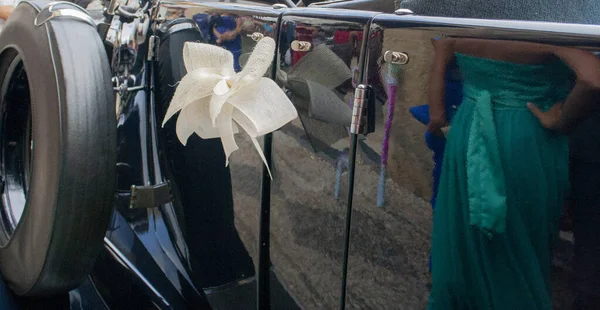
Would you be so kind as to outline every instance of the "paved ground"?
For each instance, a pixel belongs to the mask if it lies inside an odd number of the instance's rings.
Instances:
[[[335,182],[335,166],[331,158],[316,155],[310,150],[298,122],[275,134],[275,171],[277,179],[272,202],[272,258],[282,280],[307,309],[326,309],[335,308],[338,302],[345,213],[345,199],[335,200],[333,193],[333,186]],[[387,208],[377,208],[372,193],[378,179],[378,173],[366,165],[359,165],[357,178],[363,186],[358,187],[355,197],[352,232],[352,244],[348,284],[348,305],[350,309],[385,309],[390,308],[421,309],[426,301],[427,261],[430,225],[430,209],[427,202],[389,181],[387,197],[396,204]],[[249,151],[243,151],[233,157],[232,168],[236,193],[236,224],[252,255],[256,257],[256,232],[259,184],[257,178],[259,159]],[[248,141],[240,141],[240,150],[252,150]],[[345,197],[346,192],[342,191],[341,197]]]

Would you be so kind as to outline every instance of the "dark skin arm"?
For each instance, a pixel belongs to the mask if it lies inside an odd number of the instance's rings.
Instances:
[[[230,31],[225,32],[221,34],[216,30],[216,26],[214,29],[213,27],[213,32],[217,38],[217,44],[221,44],[224,41],[230,41],[234,39],[238,36],[242,29],[242,22],[241,18],[237,18],[236,21],[236,28]]]
[[[577,78],[573,89],[563,104],[557,104],[545,113],[532,104],[527,105],[540,121],[544,127],[564,134],[568,134],[589,115],[600,109],[600,105],[598,101],[598,96],[600,93],[600,59],[591,53],[581,50],[571,48],[557,47],[553,49],[553,54],[565,62],[575,73]]]
[[[442,128],[447,126],[448,122],[446,116],[444,103],[445,93],[445,76],[448,63],[454,59],[454,40],[431,40],[435,50],[435,56],[431,70],[430,76],[428,93],[429,99],[429,106],[430,122],[427,127],[427,130],[436,135],[441,136],[443,135]]]

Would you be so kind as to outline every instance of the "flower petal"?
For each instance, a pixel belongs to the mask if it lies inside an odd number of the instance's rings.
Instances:
[[[231,89],[237,89],[239,84],[246,85],[254,82],[264,76],[267,70],[271,65],[273,63],[275,50],[275,41],[269,37],[263,37],[256,45],[244,67],[241,72],[236,75],[236,80]]]
[[[227,105],[231,105],[236,108],[232,111],[233,118],[250,136],[255,137],[260,136],[275,131],[294,119],[298,116],[296,109],[290,100],[283,91],[279,88],[275,82],[267,78],[262,78],[255,84],[243,88],[231,95],[227,100]]]
[[[251,140],[255,148],[259,154],[259,155],[263,161],[271,180],[273,180],[273,177],[271,172],[267,161],[263,151],[259,143],[255,137],[250,137]]]
[[[174,115],[192,102],[207,97],[211,95],[214,87],[222,78],[218,75],[205,73],[198,71],[194,71],[184,76],[178,85],[165,115],[162,125],[164,127],[165,123]]]
[[[189,108],[184,108],[179,115],[177,119],[176,128],[176,134],[180,142],[185,146],[189,138],[193,133],[194,119],[190,117],[189,113],[184,113]]]
[[[229,85],[227,84],[227,80],[224,78],[223,78],[214,86],[213,90],[216,95],[221,96],[226,94],[230,89]]]
[[[222,109],[228,99],[232,94],[231,90],[222,95],[218,95],[214,93],[213,92],[213,96],[210,98],[209,111],[210,118],[211,120],[213,125],[216,126],[216,121],[218,116],[222,113]]]
[[[229,157],[232,153],[238,149],[238,147],[235,141],[233,128],[235,126],[231,117],[231,113],[233,108],[231,105],[225,105],[223,108],[223,113],[217,116],[216,123],[218,128],[226,158],[226,167],[229,162]]]
[[[233,70],[233,54],[223,48],[203,43],[187,42],[184,44],[183,55],[184,64],[188,73],[198,69],[210,69],[214,68],[227,71],[225,75],[231,75]]]
[[[180,114],[183,115],[193,123],[192,130],[199,136],[204,139],[216,138],[219,137],[218,129],[214,127],[210,118],[209,113],[209,106],[210,98],[205,98],[195,102],[187,106]]]
[[[209,115],[209,106],[210,98],[205,98],[192,102],[180,111],[177,121],[176,128],[177,137],[184,146],[192,133],[196,133],[200,138],[205,139],[220,138],[220,133],[218,128],[214,127]],[[239,132],[238,127],[234,124],[232,124],[232,130],[234,134]]]

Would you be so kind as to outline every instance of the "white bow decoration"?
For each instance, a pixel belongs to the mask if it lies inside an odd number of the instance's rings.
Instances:
[[[293,104],[279,86],[271,79],[263,77],[274,59],[275,42],[272,38],[266,37],[258,42],[241,72],[235,73],[233,63],[233,55],[223,48],[203,43],[186,42],[183,51],[183,59],[187,73],[180,82],[167,111],[162,126],[177,112],[181,111],[176,124],[176,133],[181,143],[185,145],[189,137],[194,133],[204,139],[216,138],[220,137],[225,153],[227,166],[229,162],[229,156],[238,148],[233,135],[238,132],[238,125],[248,134],[272,177],[266,159],[256,138],[276,130],[280,128],[297,117],[297,112]]]

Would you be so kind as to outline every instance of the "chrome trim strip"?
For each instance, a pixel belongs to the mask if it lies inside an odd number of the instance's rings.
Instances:
[[[256,281],[256,276],[251,277],[234,281],[230,282],[217,286],[210,287],[203,289],[204,293],[208,295],[228,290],[238,286],[240,286],[251,283]]]
[[[90,284],[106,309],[109,310],[110,310],[110,307],[108,305],[100,292],[97,287],[96,284],[92,278],[91,275],[88,275],[88,279],[90,282]]]
[[[170,305],[167,301],[158,291],[144,276],[135,266],[106,236],[104,239],[105,247],[122,265],[133,272],[138,278],[142,280],[147,287],[168,307],[170,307]]]
[[[74,19],[79,20],[91,25],[91,26],[96,27],[96,23],[95,22],[85,9],[73,3],[69,2],[61,1],[52,2],[45,6],[38,14],[34,20],[34,25],[38,27],[47,22],[55,18],[63,16],[70,17]],[[61,8],[54,10],[55,5],[64,5],[72,7],[72,9],[66,8]],[[45,16],[43,15],[47,15],[43,20],[39,20],[41,16]]]

